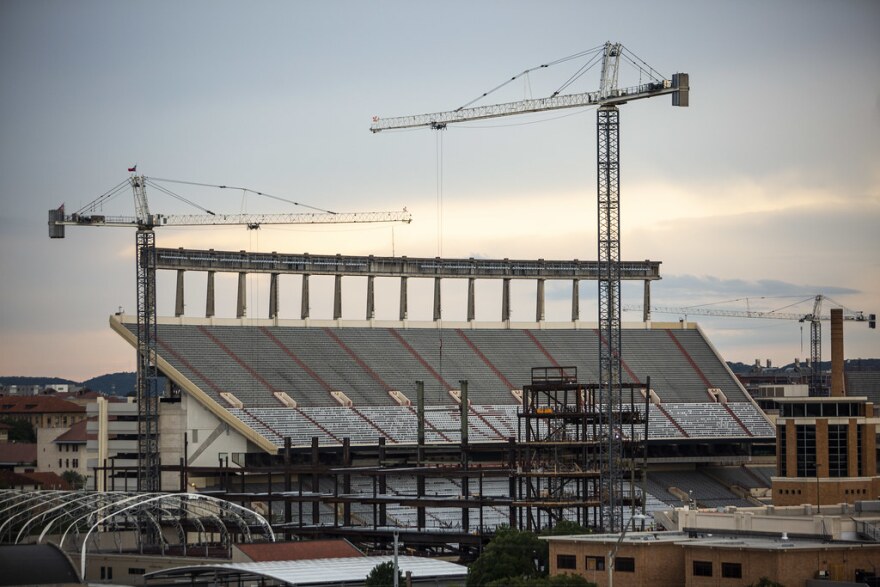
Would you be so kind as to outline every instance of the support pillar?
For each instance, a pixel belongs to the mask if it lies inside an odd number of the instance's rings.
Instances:
[[[366,319],[371,320],[375,318],[374,293],[374,276],[370,275],[372,276],[368,276],[367,287],[366,312]]]
[[[400,302],[399,319],[402,321],[406,320],[408,316],[408,309],[407,296],[408,284],[407,282],[408,278],[404,276],[400,278]]]
[[[545,279],[538,279],[537,282],[536,311],[536,322],[544,321],[545,317]]]
[[[433,320],[437,321],[441,320],[441,277],[435,277],[434,286],[434,299]]]
[[[571,305],[572,312],[572,321],[575,322],[579,320],[579,279],[572,279],[572,307]]]
[[[342,274],[336,274],[334,280],[334,301],[333,318],[334,320],[341,319],[342,315]]]
[[[212,318],[215,314],[215,271],[208,271],[207,274],[206,308],[205,313],[206,318]]]
[[[184,275],[185,271],[179,268],[177,271],[176,295],[175,304],[175,317],[183,316],[184,312]]]
[[[273,319],[278,317],[279,290],[278,282],[279,274],[273,272],[270,276],[270,288],[269,311],[269,318]]]
[[[237,313],[236,314],[237,318],[242,318],[246,316],[246,273],[241,271],[238,275]]]
[[[467,321],[471,322],[475,320],[475,278],[468,278],[468,290],[467,313]]]
[[[310,306],[309,299],[309,274],[303,274],[302,279],[301,311],[301,319],[304,320],[309,318],[309,310]]]
[[[502,295],[502,311],[501,320],[506,322],[510,320],[510,313],[511,309],[510,304],[510,284],[511,280],[508,278],[503,278]]]
[[[650,280],[644,280],[643,293],[643,322],[651,322],[651,303]]]

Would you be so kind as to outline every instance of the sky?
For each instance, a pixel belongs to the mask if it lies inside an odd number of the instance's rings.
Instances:
[[[527,69],[613,41],[620,43],[666,77],[679,70],[690,74],[690,108],[673,108],[666,96],[621,106],[621,258],[660,261],[662,279],[651,287],[654,305],[811,312],[811,298],[820,293],[849,309],[880,313],[880,4],[872,0],[782,0],[633,2],[523,1],[363,2],[98,1],[0,0],[0,375],[46,375],[81,380],[108,372],[135,370],[134,351],[107,326],[111,313],[135,310],[134,230],[69,228],[65,240],[47,238],[48,209],[76,210],[127,178],[130,165],[149,177],[245,187],[331,211],[410,210],[414,219],[410,225],[340,225],[317,227],[158,229],[157,246],[288,252],[499,258],[596,259],[596,113],[590,108],[451,125],[447,130],[368,132],[371,118],[453,110]],[[698,321],[725,360],[783,364],[809,355],[809,329],[796,321],[701,317]],[[162,184],[218,213],[310,211],[241,191]],[[549,96],[585,62],[573,61],[517,78],[479,104]],[[846,323],[846,358],[880,357],[880,334],[863,323]],[[569,320],[570,282],[547,283],[547,320]],[[500,319],[500,283],[477,283],[477,320]],[[444,281],[444,320],[464,320],[466,281]],[[364,279],[344,280],[343,318],[362,319],[364,314]],[[410,319],[430,320],[432,283],[411,279]],[[534,320],[534,282],[513,285],[513,320]],[[312,318],[331,317],[332,279],[312,278]],[[267,316],[268,278],[252,276],[248,286],[249,317]],[[299,276],[283,276],[280,318],[299,318]],[[397,283],[377,280],[377,318],[397,318]],[[187,273],[187,316],[203,316],[205,276]],[[218,276],[217,314],[235,316],[234,276]],[[159,315],[173,315],[174,274],[159,272]],[[158,191],[150,191],[151,211],[166,214],[197,211]],[[581,284],[581,318],[596,321],[597,284]],[[128,191],[100,209],[103,214],[134,215]],[[598,90],[599,73],[593,68],[565,91]],[[641,284],[623,284],[623,304],[641,304]],[[638,71],[621,66],[620,85],[639,83]],[[677,321],[681,316],[655,314],[655,320]],[[624,312],[624,321],[639,320],[639,312]],[[830,357],[826,322],[824,357]]]

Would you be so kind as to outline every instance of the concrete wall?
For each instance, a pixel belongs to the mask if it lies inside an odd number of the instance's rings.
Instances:
[[[634,559],[634,572],[614,571],[614,584],[644,587],[679,587],[684,584],[683,561],[683,551],[681,546],[669,541],[660,542],[623,543],[617,553],[618,560],[622,557],[630,557]],[[612,541],[606,542],[587,541],[583,542],[564,542],[550,541],[550,576],[560,574],[574,574],[579,575],[601,587],[608,587],[608,553],[613,548],[616,537]],[[558,569],[556,557],[560,554],[575,555],[577,569]],[[588,570],[586,558],[586,557],[601,557],[606,567],[602,570]]]

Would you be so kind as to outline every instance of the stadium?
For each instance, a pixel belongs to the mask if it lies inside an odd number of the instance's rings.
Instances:
[[[164,382],[160,430],[163,489],[190,489],[229,499],[268,515],[274,527],[290,536],[342,536],[377,549],[387,545],[395,532],[415,551],[476,552],[499,524],[541,530],[566,519],[600,529],[607,513],[598,495],[609,480],[601,466],[604,429],[590,414],[602,410],[593,399],[601,340],[596,323],[442,321],[323,320],[306,317],[298,319],[159,317],[156,332],[158,367]],[[623,325],[621,347],[622,407],[631,416],[619,430],[625,447],[621,502],[625,518],[691,502],[701,506],[756,505],[773,472],[774,429],[697,324],[645,322]],[[116,457],[95,462],[97,488],[132,487],[136,456],[124,448],[131,435],[109,433],[99,453]],[[136,316],[112,315],[110,326],[134,347],[137,343]]]

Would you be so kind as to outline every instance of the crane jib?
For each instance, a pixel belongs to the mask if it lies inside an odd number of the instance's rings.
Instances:
[[[672,80],[663,80],[626,88],[612,89],[606,97],[598,91],[575,94],[557,95],[549,97],[460,109],[452,111],[388,118],[374,117],[370,130],[375,133],[385,130],[420,127],[442,128],[448,124],[561,109],[592,106],[617,105],[639,99],[668,94],[673,94],[673,106],[689,106],[689,75],[685,73],[674,74]]]

